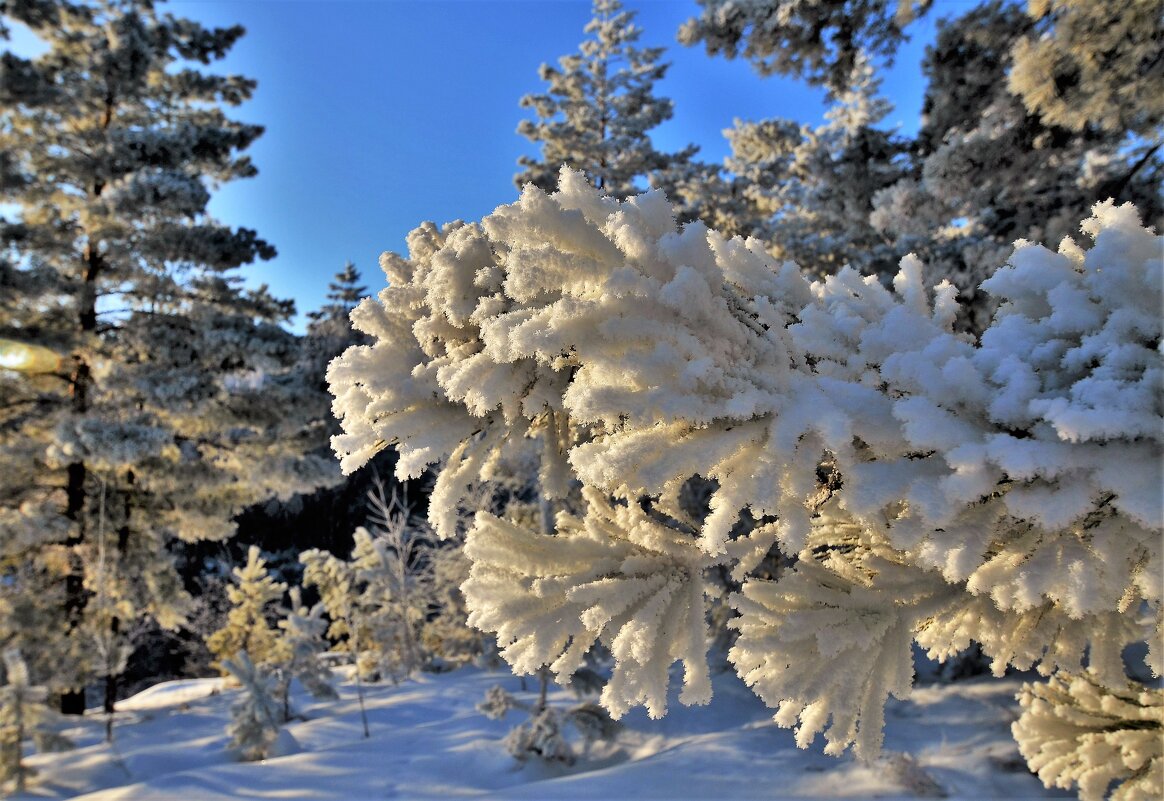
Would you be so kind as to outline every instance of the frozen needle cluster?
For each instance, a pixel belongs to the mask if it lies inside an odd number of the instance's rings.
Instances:
[[[615,657],[614,676],[601,701],[616,715],[639,703],[662,715],[671,663],[686,665],[685,702],[707,702],[704,572],[728,568],[744,588],[734,599],[740,636],[730,656],[738,670],[805,746],[823,732],[830,752],[878,753],[886,698],[910,691],[912,642],[943,659],[978,641],[999,674],[1008,666],[1085,675],[1097,689],[1126,686],[1121,652],[1128,643],[1151,641],[1150,668],[1160,674],[1162,479],[1161,239],[1142,226],[1133,207],[1099,203],[1082,226],[1086,244],[1065,239],[1056,252],[1024,241],[984,285],[1000,306],[979,338],[954,332],[959,303],[952,285],[927,286],[921,261],[906,256],[890,289],[849,269],[812,281],[792,263],[778,264],[755,242],[723,237],[696,222],[679,229],[672,206],[657,192],[619,202],[590,187],[580,174],[564,170],[552,196],[532,187],[478,223],[420,227],[411,234],[409,259],[385,254],[388,287],[356,308],[352,319],[372,344],[351,348],[331,365],[329,376],[344,432],[332,441],[349,472],[389,444],[398,448],[401,479],[442,464],[430,515],[439,534],[450,535],[472,485],[490,479],[510,447],[530,436],[543,442],[540,486],[544,497],[565,499],[580,484],[583,501],[563,504],[553,534],[487,514],[477,515],[466,549],[473,566],[465,591],[474,624],[497,631],[504,654],[521,673],[546,667],[568,677],[595,639],[605,642]],[[708,511],[696,521],[684,512],[679,495],[694,475],[713,482]],[[776,583],[748,575],[774,548],[794,565]],[[1049,736],[1030,712],[1015,732],[1030,742]]]

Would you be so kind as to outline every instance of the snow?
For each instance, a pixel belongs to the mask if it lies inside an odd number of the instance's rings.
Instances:
[[[708,707],[676,706],[664,720],[651,722],[642,708],[627,714],[614,744],[597,744],[571,768],[517,763],[503,749],[502,738],[525,714],[514,710],[502,721],[492,721],[474,708],[495,683],[527,702],[535,698],[536,682],[530,680],[527,693],[509,672],[469,668],[448,674],[425,674],[399,685],[364,685],[372,738],[363,739],[355,686],[350,680],[340,683],[339,701],[315,701],[304,693],[294,694],[294,707],[302,716],[285,726],[272,758],[253,764],[232,759],[225,727],[238,690],[225,687],[222,679],[196,679],[160,684],[118,704],[113,746],[103,742],[103,715],[91,714],[67,731],[78,747],[66,752],[33,755],[26,760],[39,773],[19,800],[79,798],[87,801],[271,799],[445,799],[473,797],[495,799],[694,799],[947,797],[953,799],[1073,797],[1061,791],[1047,791],[1023,764],[1008,728],[1017,715],[1019,679],[976,679],[917,687],[908,701],[891,700],[886,709],[885,755],[869,764],[825,756],[819,743],[806,750],[796,749],[793,733],[774,724],[768,709],[729,672],[714,675],[715,697]],[[554,689],[550,703],[569,704],[573,696]]]

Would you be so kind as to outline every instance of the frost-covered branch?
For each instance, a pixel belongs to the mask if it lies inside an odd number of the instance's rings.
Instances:
[[[1000,672],[1008,666],[1091,670],[1113,682],[1124,645],[1160,637],[1162,387],[1160,238],[1142,227],[1133,207],[1100,203],[1082,227],[1090,245],[1064,240],[1056,253],[1024,241],[984,285],[1000,306],[981,338],[954,332],[959,305],[952,285],[927,286],[921,261],[906,256],[891,288],[849,269],[812,281],[790,263],[776,265],[758,243],[722,237],[697,222],[679,229],[674,210],[658,192],[613,201],[565,169],[552,196],[532,187],[478,223],[419,227],[410,237],[410,258],[383,257],[389,286],[357,308],[353,320],[372,340],[333,361],[329,375],[344,433],[332,441],[350,472],[390,443],[398,447],[401,478],[443,462],[430,513],[439,534],[451,534],[470,487],[493,477],[504,454],[528,437],[541,438],[559,458],[540,478],[549,495],[582,484],[586,513],[558,515],[556,532],[545,533],[518,520],[479,514],[469,537],[470,581],[464,586],[474,624],[497,632],[506,656],[521,673],[547,666],[565,676],[596,639],[608,643],[617,663],[602,701],[615,715],[638,703],[662,714],[668,665],[682,659],[688,670],[686,701],[706,701],[703,574],[728,568],[742,582],[774,547],[795,567],[774,586],[752,579],[736,599],[741,639],[733,653],[738,668],[806,743],[830,721],[828,750],[876,754],[886,695],[909,692],[911,641],[942,658],[977,640]],[[707,512],[689,532],[679,493],[693,475],[712,482]],[[819,668],[838,653],[877,653],[875,662],[836,682]]]

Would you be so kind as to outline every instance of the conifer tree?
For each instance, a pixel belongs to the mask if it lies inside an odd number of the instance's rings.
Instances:
[[[212,186],[256,173],[245,151],[263,129],[230,119],[223,109],[246,101],[256,85],[248,78],[205,72],[244,34],[241,27],[213,29],[157,11],[150,0],[47,1],[4,3],[2,20],[23,22],[46,44],[47,52],[30,60],[8,52],[0,62],[0,201],[16,210],[0,222],[0,241],[11,256],[0,268],[6,314],[0,334],[22,346],[45,346],[60,355],[60,368],[47,375],[5,372],[0,377],[0,522],[8,534],[0,551],[6,579],[0,592],[32,598],[57,611],[45,630],[27,628],[25,620],[6,615],[0,628],[21,645],[33,674],[64,693],[64,706],[76,713],[84,703],[79,691],[98,670],[88,657],[95,636],[121,638],[130,627],[125,615],[152,617],[167,628],[181,624],[187,599],[167,552],[173,541],[228,537],[238,511],[273,494],[292,494],[331,480],[328,460],[301,455],[319,443],[323,431],[306,423],[301,376],[291,368],[297,356],[296,339],[281,327],[293,309],[263,289],[243,290],[237,268],[276,252],[251,229],[225,227],[205,213]],[[102,578],[109,609],[123,610],[98,621],[88,608],[95,589],[97,497],[103,490],[110,547]],[[106,705],[111,707],[117,684],[111,680]]]
[[[305,551],[300,557],[304,565],[304,584],[315,585],[333,622],[328,635],[342,640],[340,647],[352,653],[359,675],[371,679],[406,677],[424,664],[421,630],[430,613],[436,612],[439,591],[434,582],[433,546],[423,527],[417,526],[396,496],[388,497],[378,480],[369,495],[373,510],[369,519],[370,529],[362,526],[354,532],[354,546],[349,561],[320,550]]]
[[[700,16],[688,20],[679,31],[679,41],[689,46],[703,43],[709,55],[744,56],[760,75],[786,74],[800,77],[812,84],[825,87],[834,97],[849,88],[859,62],[865,57],[890,58],[904,38],[907,25],[929,9],[934,0],[728,0],[697,0],[702,9]]]
[[[785,246],[779,233],[763,232],[775,251],[783,248],[805,268],[814,268],[814,259],[795,252],[801,242],[841,256],[842,261],[887,275],[899,256],[912,251],[960,290],[960,326],[979,332],[987,326],[992,308],[978,285],[1004,260],[1015,240],[1055,242],[1073,234],[1094,203],[1107,199],[1134,203],[1151,225],[1163,222],[1160,193],[1160,81],[1164,50],[1152,33],[1160,18],[1154,3],[1106,4],[1072,0],[986,1],[955,18],[940,20],[938,38],[929,49],[922,69],[928,80],[921,128],[913,142],[901,141],[868,127],[850,140],[857,149],[836,148],[852,133],[818,140],[824,145],[799,149],[824,155],[824,159],[793,159],[787,142],[777,137],[765,162],[775,170],[734,172],[726,200],[711,204],[739,211],[739,197],[777,203],[779,226],[792,240]],[[703,14],[684,25],[679,38],[688,45],[703,42],[711,54],[744,55],[761,74],[791,74],[827,88],[839,111],[870,79],[862,61],[889,60],[910,23],[932,3],[873,0],[839,4],[820,0],[792,3],[781,0],[703,0]],[[842,198],[850,213],[839,238],[829,200]],[[714,211],[701,217],[716,225],[733,214]],[[807,175],[807,187],[835,186],[835,191],[798,193]],[[853,260],[846,251],[847,238],[863,256]]]
[[[589,701],[566,707],[555,707],[545,702],[545,680],[538,702],[531,704],[515,698],[498,684],[489,689],[483,702],[477,705],[478,710],[491,719],[500,721],[512,710],[529,713],[529,717],[510,730],[504,740],[504,745],[508,753],[520,763],[535,758],[547,763],[573,764],[579,756],[584,756],[590,745],[599,740],[611,740],[618,734],[619,725],[603,708]],[[569,737],[571,728],[578,737]]]
[[[275,696],[276,678],[271,670],[255,664],[244,650],[222,663],[224,669],[240,683],[240,694],[231,708],[232,717],[227,729],[233,746],[244,761],[257,761],[267,757],[279,734],[278,703]]]
[[[284,722],[290,719],[290,682],[296,678],[314,698],[336,698],[337,694],[331,683],[331,674],[321,661],[320,656],[326,651],[327,643],[325,636],[328,624],[324,616],[324,606],[318,603],[309,608],[302,603],[301,587],[292,587],[289,592],[291,604],[283,618],[278,622],[279,638],[276,653],[279,676],[277,692],[282,701]]]
[[[1129,680],[1109,687],[1089,670],[1076,674],[1058,673],[1046,683],[1025,684],[1019,695],[1022,714],[1011,727],[1024,757],[1046,786],[1070,789],[1077,784],[1081,801],[1151,799],[1159,797],[1164,784],[1164,694]]]
[[[348,260],[342,270],[336,273],[329,285],[326,297],[328,302],[318,310],[309,313],[308,335],[325,333],[332,334],[345,334],[352,329],[348,318],[352,310],[367,293],[367,288],[360,283],[360,275],[352,262]]]
[[[1018,62],[1036,58],[1033,48],[1043,53],[1072,46],[1056,37],[1074,30],[1070,26],[1046,30],[1023,7],[1013,3],[988,2],[940,24],[937,39],[928,49],[922,70],[928,81],[924,99],[922,124],[912,148],[911,166],[902,179],[875,196],[870,223],[902,252],[915,252],[958,288],[969,316],[965,323],[976,332],[987,326],[991,309],[978,287],[1009,251],[1015,239],[1055,242],[1077,233],[1077,225],[1094,203],[1108,198],[1135,204],[1150,225],[1164,222],[1159,188],[1162,165],[1155,151],[1159,140],[1137,136],[1134,116],[1113,112],[1092,123],[1083,104],[1074,106],[1082,116],[1068,116],[1051,92],[1036,89]],[[1082,93],[1104,92],[1102,81],[1077,88]],[[1157,56],[1164,61],[1164,48],[1156,47]]]
[[[558,172],[564,164],[584,172],[593,183],[614,197],[624,198],[643,190],[638,181],[669,182],[698,149],[693,145],[670,155],[656,150],[647,132],[672,117],[672,101],[654,95],[654,84],[663,78],[669,65],[661,62],[662,48],[640,48],[636,44],[642,32],[633,22],[635,12],[623,10],[620,0],[593,0],[593,17],[583,29],[590,37],[581,44],[579,53],[560,57],[558,68],[543,64],[538,74],[548,85],[546,93],[523,96],[521,105],[534,111],[536,119],[522,121],[517,131],[543,148],[538,158],[523,156],[518,162],[525,169],[514,177],[519,188],[529,183],[551,192],[556,185]]]
[[[52,709],[47,708],[48,692],[45,687],[31,684],[28,669],[17,648],[6,648],[2,655],[6,682],[0,688],[0,782],[12,782],[16,792],[23,792],[30,770],[23,762],[24,739],[32,737],[41,751],[68,745],[67,741],[54,730]]]
[[[854,75],[848,77],[826,116],[826,124],[814,128],[785,119],[739,122],[725,133],[732,145],[732,155],[724,162],[730,181],[695,184],[690,191],[707,195],[701,219],[727,235],[751,235],[763,241],[775,258],[792,260],[804,269],[820,275],[833,274],[846,264],[867,274],[891,277],[901,255],[869,221],[877,194],[907,175],[909,142],[877,126],[892,108],[878,92],[879,82],[870,63],[859,52],[854,58]]]
[[[367,288],[361,284],[361,278],[353,263],[349,261],[342,270],[337,273],[329,284],[326,302],[320,309],[309,312],[307,330],[303,343],[305,355],[306,382],[322,391],[326,388],[325,376],[328,363],[351,345],[365,344],[365,338],[352,328],[349,318],[350,313],[367,293]],[[332,429],[330,433],[337,433],[332,416],[326,415]]]
[[[639,704],[653,717],[666,714],[674,662],[683,662],[681,704],[710,701],[707,574],[727,570],[743,587],[731,597],[739,636],[728,655],[735,668],[805,748],[822,734],[829,754],[878,755],[888,696],[907,697],[913,684],[913,643],[941,661],[978,642],[997,676],[1012,667],[1061,678],[1045,691],[1031,689],[1015,735],[1045,783],[1077,784],[1086,796],[1107,781],[1123,782],[1127,798],[1159,796],[1164,745],[1159,736],[1160,688],[1125,691],[1125,648],[1148,644],[1144,666],[1164,675],[1164,506],[1159,493],[1164,465],[1164,414],[1160,408],[1162,240],[1130,204],[1097,203],[1079,228],[1088,239],[1064,239],[1055,251],[1021,240],[983,288],[999,299],[999,308],[979,338],[955,331],[959,302],[948,280],[928,287],[920,260],[905,256],[890,288],[849,268],[813,281],[788,261],[777,269],[755,242],[728,240],[696,222],[677,232],[675,209],[657,192],[618,202],[589,187],[579,173],[563,170],[553,196],[527,185],[520,199],[472,225],[424,226],[410,237],[410,258],[384,257],[391,284],[352,315],[376,343],[346,352],[329,371],[345,433],[332,440],[349,472],[392,443],[398,448],[401,479],[441,461],[442,503],[429,505],[436,533],[454,534],[446,510],[493,474],[505,443],[542,435],[544,418],[560,414],[590,427],[587,438],[549,440],[565,476],[543,473],[542,488],[572,478],[581,484],[585,509],[559,511],[552,532],[480,512],[466,538],[470,623],[497,633],[501,653],[518,673],[572,676],[596,641],[610,649],[614,668],[599,701],[616,718]],[[687,521],[678,497],[693,476],[715,482],[702,519]],[[763,567],[773,555],[790,560],[777,581]]]
[[[1159,143],[1159,127],[1164,118],[1164,93],[1158,90],[1164,80],[1164,60],[1160,56],[1161,7],[1155,0],[1130,0],[1118,3],[1099,3],[1088,0],[1033,0],[1026,6],[1035,23],[1032,30],[1013,49],[1013,67],[1008,74],[1008,88],[1022,98],[1030,112],[1037,113],[1049,124],[1078,131],[1090,126],[1116,132],[1129,130]]]
[[[268,611],[277,602],[281,600],[288,587],[285,583],[275,581],[269,574],[257,546],[250,546],[245,566],[234,568],[235,585],[226,589],[232,605],[223,628],[212,634],[207,640],[207,648],[222,662],[245,650],[252,662],[261,666],[281,662],[278,631],[268,620]]]

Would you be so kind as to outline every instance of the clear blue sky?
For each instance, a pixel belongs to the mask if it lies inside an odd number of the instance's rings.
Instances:
[[[349,259],[354,262],[373,293],[385,284],[376,262],[384,250],[403,250],[406,233],[424,220],[477,219],[518,196],[512,181],[518,155],[537,151],[514,130],[527,113],[518,104],[522,95],[543,89],[537,67],[576,50],[591,12],[589,0],[411,0],[407,2],[311,0],[175,0],[161,8],[212,25],[242,24],[248,32],[214,71],[242,73],[259,81],[256,96],[234,116],[266,126],[266,133],[249,151],[261,172],[257,178],[234,182],[217,191],[210,210],[223,221],[254,228],[280,250],[276,260],[246,269],[251,282],[267,282],[278,296],[295,298],[300,315],[321,305],[328,281]],[[655,144],[666,150],[699,143],[703,159],[720,161],[728,151],[721,133],[737,117],[748,119],[781,116],[818,123],[824,110],[822,94],[787,79],[757,78],[745,62],[706,57],[702,48],[685,48],[674,40],[680,24],[700,10],[693,0],[623,0],[645,32],[639,44],[666,46],[671,69],[656,90],[675,101],[675,119],[656,129]],[[897,106],[887,122],[913,133],[920,113],[921,87],[918,68],[936,16],[956,12],[961,0],[938,0],[938,10],[913,28],[913,41],[899,53],[895,68],[884,76],[883,91]]]

